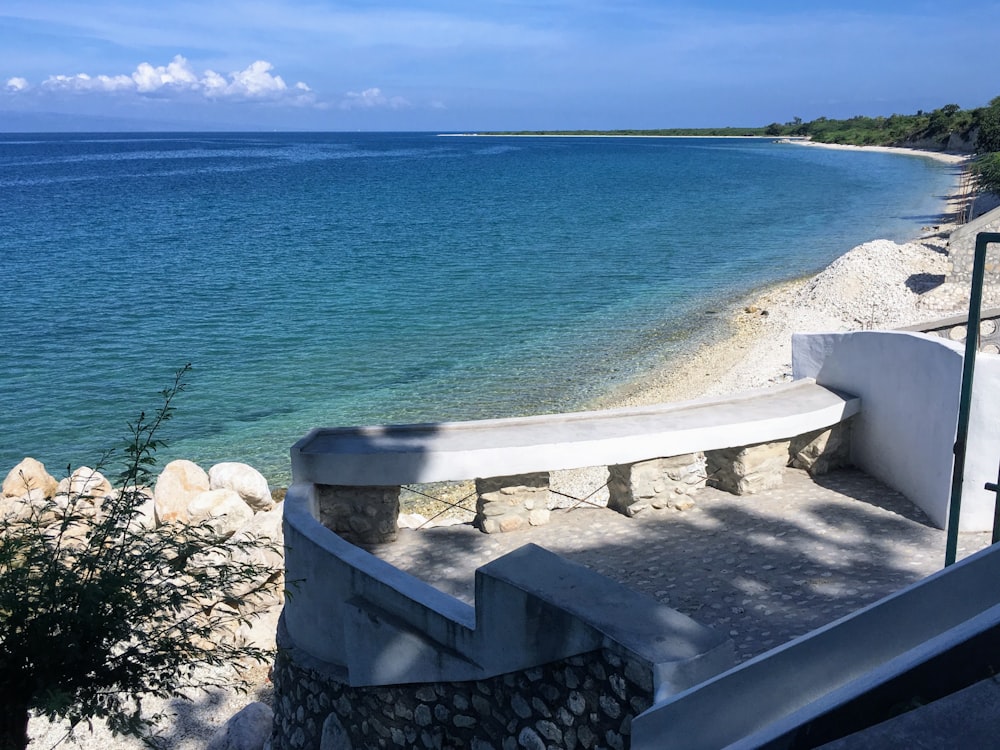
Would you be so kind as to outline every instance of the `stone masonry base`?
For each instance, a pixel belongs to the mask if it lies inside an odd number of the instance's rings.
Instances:
[[[400,486],[378,486],[350,487],[330,485],[317,485],[317,490],[321,523],[350,542],[362,546],[375,545],[395,541],[397,534],[397,520],[400,508]]]
[[[550,513],[547,506],[549,490],[549,472],[539,472],[519,475],[476,479],[477,503],[477,513],[475,524],[486,533],[508,532],[548,523]]]
[[[275,691],[274,728],[270,741],[271,750],[367,750],[371,748],[469,748],[473,750],[499,750],[565,748],[569,750],[604,748],[620,750],[630,747],[631,719],[652,705],[653,689],[651,669],[627,655],[604,649],[530,669],[476,681],[352,688],[325,669],[296,664],[293,650],[279,650],[273,673]]]
[[[673,457],[661,458],[621,465],[608,466],[609,476],[608,486],[609,494],[608,507],[629,516],[633,516],[649,507],[657,509],[668,508],[685,510],[695,505],[692,496],[706,484],[706,461],[703,453],[692,453]]]

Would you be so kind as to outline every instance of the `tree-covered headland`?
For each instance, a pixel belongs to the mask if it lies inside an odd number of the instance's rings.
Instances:
[[[764,128],[764,134],[774,136],[805,137],[818,142],[858,145],[877,145],[922,148],[932,150],[960,150],[972,152],[975,156],[971,169],[979,189],[988,192],[1000,193],[1000,97],[995,97],[986,107],[964,110],[958,104],[947,104],[930,112],[919,111],[912,115],[892,115],[888,117],[874,117],[858,116],[843,120],[819,118],[810,122],[803,122],[798,118],[786,124],[773,123]]]

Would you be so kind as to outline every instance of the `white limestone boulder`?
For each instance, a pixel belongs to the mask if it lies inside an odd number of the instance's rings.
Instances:
[[[283,570],[284,563],[283,550],[283,538],[282,511],[281,507],[276,507],[268,511],[254,514],[250,521],[233,535],[232,540],[253,540],[260,543],[258,549],[260,555],[255,555],[255,561],[268,565],[278,570]]]
[[[194,462],[182,459],[173,461],[167,464],[157,479],[154,490],[154,506],[157,523],[178,522],[188,522],[190,518],[188,506],[194,498],[210,489],[209,475]]]
[[[237,492],[246,503],[255,511],[266,511],[271,509],[274,504],[267,482],[263,475],[252,467],[244,463],[232,462],[224,462],[212,466],[209,472],[210,489],[231,489]]]
[[[8,497],[0,496],[0,518],[15,522],[29,519],[33,513],[38,513],[51,506],[51,502],[41,489],[33,489],[21,495]],[[40,517],[43,521],[47,520],[44,513]]]
[[[204,566],[218,565],[224,562],[257,566],[259,573],[255,578],[248,578],[241,587],[236,588],[235,593],[245,598],[245,603],[251,611],[260,613],[276,606],[280,607],[284,600],[284,587],[283,583],[284,559],[282,512],[280,506],[269,511],[255,514],[250,521],[226,541],[222,548],[213,552],[215,556],[224,555],[224,559],[212,559],[207,555],[200,555],[195,559],[196,564]],[[273,640],[273,631],[269,633],[264,627],[265,637]],[[261,629],[255,625],[254,630]]]
[[[278,624],[283,607],[281,602],[276,602],[269,606],[260,610],[239,625],[236,634],[237,643],[242,646],[247,647],[259,648],[263,650],[272,651],[276,649],[276,635]]]
[[[130,490],[135,493],[131,500],[137,511],[135,520],[139,528],[149,530],[156,528],[155,505],[152,488],[144,486],[140,486]]]
[[[102,499],[113,492],[112,484],[98,471],[89,467],[83,466],[73,471],[71,475],[63,479],[58,483],[57,494],[62,495],[71,495],[81,497],[89,497],[97,500]]]
[[[229,489],[205,490],[195,496],[187,506],[188,521],[192,524],[207,524],[212,530],[217,540],[226,540],[249,523],[253,517],[253,512],[236,491]]]
[[[262,750],[271,733],[273,718],[272,709],[264,703],[256,702],[250,704],[233,716],[215,732],[207,746],[207,750]]]
[[[29,491],[40,492],[43,497],[51,497],[57,492],[58,484],[57,480],[46,471],[44,464],[31,457],[26,457],[7,474],[0,488],[0,497],[7,498],[15,498],[27,495]]]
[[[73,471],[71,475],[60,480],[54,497],[55,507],[48,510],[63,512],[70,510],[75,514],[81,514],[93,516],[99,513],[105,498],[114,492],[112,485],[99,471],[86,466],[82,466]]]

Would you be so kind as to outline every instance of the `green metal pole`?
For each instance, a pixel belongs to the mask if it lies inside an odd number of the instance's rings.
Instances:
[[[956,560],[958,534],[965,465],[975,363],[978,347],[982,297],[987,244],[1000,242],[1000,233],[979,233],[976,239],[965,350],[956,439],[954,446],[954,461],[946,539],[945,566],[953,564]]]

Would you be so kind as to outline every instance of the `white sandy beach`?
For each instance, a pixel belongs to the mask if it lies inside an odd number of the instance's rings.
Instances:
[[[900,147],[876,146],[858,146],[843,144],[835,144],[821,143],[802,138],[794,138],[792,139],[782,139],[782,142],[812,147],[841,150],[878,152],[917,156],[947,163],[963,163],[970,158],[966,155],[947,153]]]

